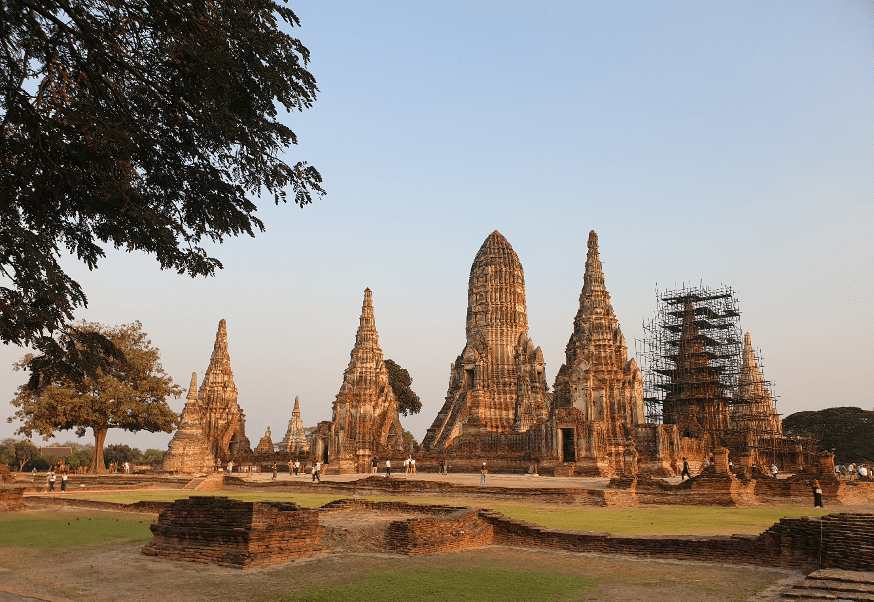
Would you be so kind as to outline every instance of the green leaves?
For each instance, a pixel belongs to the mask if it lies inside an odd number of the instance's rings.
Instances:
[[[79,437],[89,428],[94,430],[96,436],[110,428],[122,428],[130,431],[171,432],[180,418],[164,401],[168,395],[179,396],[182,391],[163,370],[159,362],[159,350],[153,347],[139,322],[108,328],[96,323],[80,322],[68,327],[51,346],[44,342],[47,352],[39,356],[26,356],[15,368],[34,370],[34,375],[27,383],[20,386],[12,403],[18,409],[8,422],[18,419],[23,425],[16,431],[29,437],[35,432],[47,438],[58,430],[75,429]],[[95,450],[95,457],[100,456],[100,450]]]
[[[318,91],[314,77],[306,69],[310,53],[300,41],[279,30],[280,22],[299,26],[295,13],[271,0],[194,0],[183,4],[158,0],[97,0],[86,4],[64,0],[7,0],[0,4],[0,179],[0,269],[11,285],[0,287],[0,341],[25,345],[59,329],[87,299],[78,284],[67,276],[56,260],[65,249],[94,269],[106,245],[154,254],[162,268],[195,275],[211,275],[222,263],[206,254],[201,243],[264,230],[249,195],[265,192],[285,203],[285,188],[291,188],[296,205],[304,206],[323,193],[319,171],[303,162],[289,166],[278,155],[297,140],[294,132],[276,119],[278,103],[288,111],[311,107]]]
[[[389,373],[389,381],[398,402],[398,411],[405,416],[412,414],[416,414],[421,410],[422,404],[418,396],[410,387],[412,380],[407,370],[403,368],[389,358],[384,361]]]

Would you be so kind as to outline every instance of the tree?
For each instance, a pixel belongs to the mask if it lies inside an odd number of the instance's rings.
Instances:
[[[853,407],[835,407],[816,411],[806,411],[794,413],[787,416],[782,421],[784,432],[791,435],[810,435],[819,440],[820,447],[835,454],[835,462],[840,463],[861,462],[874,463],[874,411]]]
[[[145,450],[142,455],[144,460],[154,459],[159,461],[162,460],[165,452],[164,451],[152,448],[150,448]]]
[[[107,465],[114,462],[117,466],[127,462],[133,462],[142,459],[142,452],[138,449],[122,444],[115,444],[107,446],[104,452],[104,461]]]
[[[407,430],[403,430],[403,443],[405,448],[412,449],[418,447],[419,444],[412,433]]]
[[[12,403],[18,409],[8,422],[18,419],[24,424],[16,431],[29,437],[35,432],[47,439],[57,430],[74,429],[78,437],[83,436],[88,428],[92,429],[95,440],[91,467],[94,472],[104,471],[103,446],[109,428],[121,428],[129,431],[172,432],[180,417],[164,401],[168,395],[180,396],[181,390],[164,371],[159,361],[159,350],[153,347],[139,322],[113,327],[106,327],[96,323],[81,322],[67,328],[57,341],[59,349],[73,349],[66,357],[56,359],[65,363],[64,369],[58,369],[44,356],[27,355],[15,365],[15,369],[29,369],[35,371],[27,383],[19,387]],[[122,352],[122,357],[104,357],[102,365],[88,372],[75,363],[80,359],[74,344],[65,338],[71,331],[95,332],[105,337]]]
[[[399,412],[406,416],[410,414],[417,414],[421,409],[422,405],[418,396],[410,387],[412,380],[407,370],[402,367],[390,359],[386,359],[385,364],[388,370],[390,384],[398,401],[398,408]]]
[[[276,203],[285,202],[288,187],[301,208],[323,193],[319,171],[303,162],[289,166],[278,155],[297,140],[293,131],[277,120],[277,108],[301,111],[312,106],[319,88],[307,69],[310,53],[301,42],[280,30],[280,25],[300,26],[294,12],[272,0],[240,0],[171,2],[164,0],[97,0],[88,3],[63,0],[5,0],[0,3],[0,209],[0,274],[12,284],[0,288],[0,340],[7,344],[30,344],[62,328],[77,307],[87,305],[86,294],[57,263],[63,249],[94,269],[106,245],[154,254],[161,267],[196,276],[212,274],[223,265],[205,251],[202,243],[265,230],[250,196],[266,191]]]
[[[18,441],[12,438],[6,438],[0,442],[0,463],[4,463],[12,466],[17,466],[19,472],[23,471],[26,465],[40,458],[40,451],[33,443],[25,439]]]

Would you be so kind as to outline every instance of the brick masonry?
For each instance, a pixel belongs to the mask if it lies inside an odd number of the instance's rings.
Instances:
[[[318,523],[318,512],[305,509],[291,502],[244,502],[222,497],[201,496],[178,500],[160,514],[158,521],[150,526],[155,538],[141,548],[141,554],[179,560],[214,564],[236,568],[249,568],[286,562],[321,552],[325,548],[320,540],[325,528]]]
[[[620,536],[596,532],[581,532],[546,528],[505,517],[499,513],[484,510],[479,514],[494,526],[494,543],[505,545],[577,552],[591,552],[660,558],[803,568],[834,568],[852,570],[872,570],[874,566],[874,515],[841,513],[820,517],[785,518],[758,536],[739,535],[710,537],[692,536]]]
[[[27,504],[24,502],[23,495],[28,487],[16,486],[0,486],[0,512],[14,512],[28,510]]]

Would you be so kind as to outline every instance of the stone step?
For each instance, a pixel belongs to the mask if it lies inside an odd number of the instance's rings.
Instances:
[[[795,600],[849,600],[853,602],[874,602],[874,594],[862,592],[848,592],[824,589],[804,588],[796,587],[782,595],[785,598]]]
[[[814,589],[824,589],[844,592],[842,591],[865,593],[870,593],[874,594],[874,584],[868,583],[852,582],[848,582],[840,580],[824,579],[814,579],[808,578],[802,583],[795,585],[795,588]]]
[[[874,572],[866,571],[852,571],[837,569],[820,569],[809,574],[807,579],[817,579],[821,578],[831,580],[837,580],[847,582],[874,584]]]
[[[206,480],[206,477],[198,477],[190,480],[183,488],[183,490],[195,490],[197,486]]]

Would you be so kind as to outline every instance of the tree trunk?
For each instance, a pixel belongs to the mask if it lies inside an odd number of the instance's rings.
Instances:
[[[91,467],[91,473],[101,473],[107,471],[104,463],[103,448],[108,429],[107,427],[100,428],[102,429],[93,428],[95,443]]]

